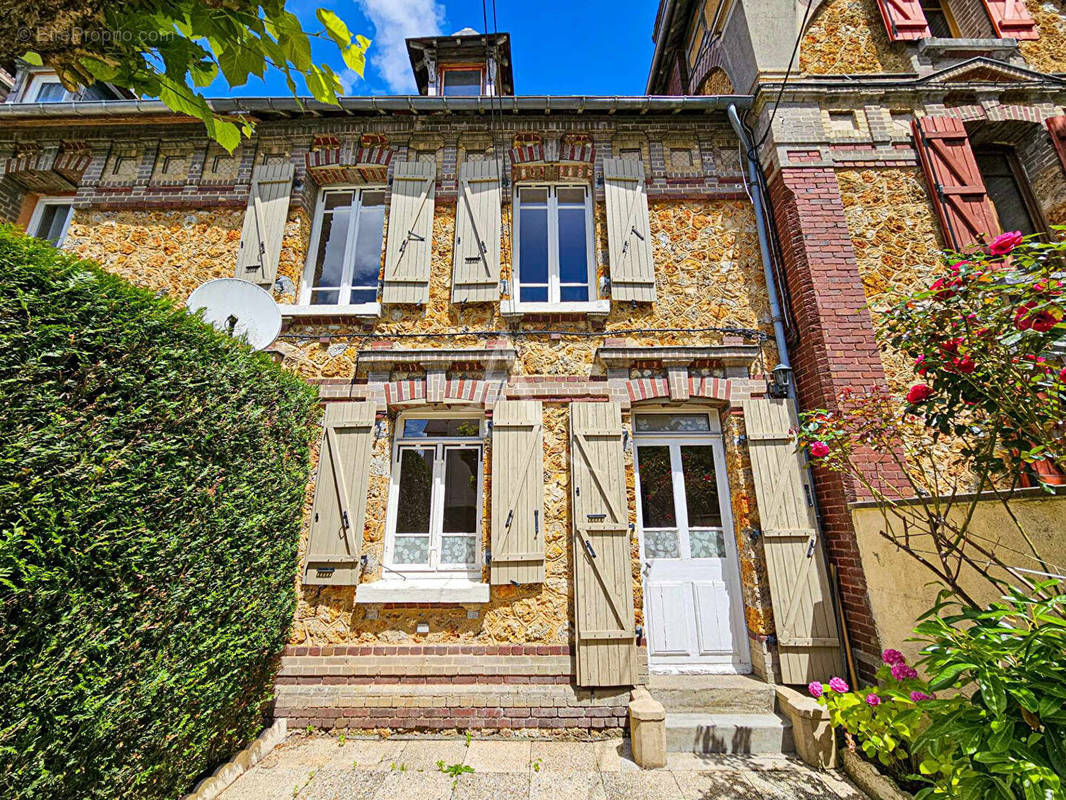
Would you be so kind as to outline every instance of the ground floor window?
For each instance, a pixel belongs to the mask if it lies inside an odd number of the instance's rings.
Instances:
[[[65,237],[72,215],[73,208],[68,198],[42,198],[38,203],[30,220],[27,231],[30,235],[48,241],[57,246],[61,246]]]
[[[399,417],[394,452],[386,562],[395,571],[430,575],[440,573],[478,577],[482,507],[483,419],[479,417],[421,416],[412,414]]]

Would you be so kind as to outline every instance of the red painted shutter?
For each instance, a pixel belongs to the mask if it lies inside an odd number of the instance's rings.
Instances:
[[[913,121],[913,130],[918,152],[946,239],[951,247],[959,252],[975,242],[991,239],[999,233],[999,224],[997,216],[988,197],[962,121],[958,118],[931,116]]]
[[[878,5],[891,41],[917,40],[931,37],[931,33],[925,16],[919,0],[878,0]]]
[[[1054,145],[1064,170],[1066,170],[1066,116],[1058,116],[1047,119],[1046,123]]]
[[[984,0],[987,11],[998,36],[1002,38],[1010,38],[1019,40],[1039,38],[1035,21],[1028,11],[1025,0]]]

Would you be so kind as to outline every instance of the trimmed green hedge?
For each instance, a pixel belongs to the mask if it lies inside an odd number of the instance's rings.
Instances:
[[[315,393],[299,379],[160,298],[31,238],[0,228],[0,793],[5,798],[175,798],[260,731],[277,660],[294,613],[298,537],[318,413]]]

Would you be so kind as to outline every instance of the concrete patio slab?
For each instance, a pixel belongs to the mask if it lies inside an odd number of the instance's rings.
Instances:
[[[483,740],[471,742],[466,755],[465,764],[474,768],[476,773],[488,773],[499,772],[516,773],[521,772],[528,773],[531,769],[531,755],[532,743],[528,741],[497,741]]]
[[[463,774],[455,780],[451,800],[529,800],[530,790],[530,776],[528,771],[522,772],[504,772]]]

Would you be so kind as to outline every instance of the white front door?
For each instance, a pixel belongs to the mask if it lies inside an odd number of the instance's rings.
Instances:
[[[751,666],[744,621],[736,547],[734,539],[722,437],[716,413],[634,413],[634,431],[644,588],[645,617],[651,670],[658,672],[749,672]]]

